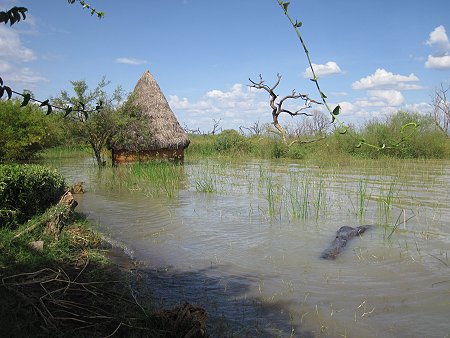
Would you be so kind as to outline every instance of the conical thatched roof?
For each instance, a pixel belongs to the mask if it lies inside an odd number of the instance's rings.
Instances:
[[[138,111],[134,114],[137,120],[133,121],[128,125],[120,140],[116,140],[113,144],[113,149],[130,150],[137,150],[142,151],[146,150],[175,149],[186,148],[190,142],[186,132],[182,129],[159,86],[149,71],[147,69],[137,83],[130,97],[132,107]]]

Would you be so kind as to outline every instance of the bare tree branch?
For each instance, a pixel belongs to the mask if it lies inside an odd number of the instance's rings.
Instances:
[[[294,89],[291,94],[283,97],[277,102],[278,96],[275,91],[281,80],[282,76],[279,74],[277,74],[277,80],[275,84],[271,87],[265,84],[263,79],[261,75],[259,75],[259,83],[249,78],[250,83],[252,84],[248,87],[265,90],[270,96],[269,102],[272,112],[273,124],[280,134],[284,142],[287,144],[286,137],[286,131],[279,123],[278,118],[281,113],[285,113],[291,116],[296,116],[300,115],[311,116],[311,115],[303,111],[312,107],[312,103],[321,104],[320,102],[310,99],[307,94],[297,94]],[[291,99],[295,100],[300,99],[304,101],[304,105],[295,111],[292,111],[283,107],[286,101]]]
[[[437,126],[444,132],[450,135],[450,102],[447,98],[447,94],[450,90],[450,85],[446,89],[441,82],[440,88],[438,88],[432,96],[432,102],[431,104],[433,108],[433,117]]]

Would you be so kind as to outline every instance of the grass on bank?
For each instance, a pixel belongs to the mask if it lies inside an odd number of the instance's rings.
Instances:
[[[46,217],[45,213],[12,230],[5,228],[0,229],[0,296],[2,303],[0,310],[0,335],[14,337],[41,336],[98,336],[112,334],[121,324],[120,334],[132,336],[150,334],[156,334],[145,312],[131,295],[127,274],[118,271],[105,257],[102,247],[100,237],[91,231],[87,222],[78,215],[61,234],[59,241],[45,234],[41,225],[31,230],[36,222],[40,222]],[[41,241],[42,248],[32,247]]]
[[[257,135],[243,135],[235,130],[225,130],[219,134],[213,135],[190,135],[191,142],[186,151],[186,159],[194,159],[201,157],[220,157],[278,159],[283,158],[305,160],[315,162],[343,162],[353,158],[379,159],[384,157],[395,158],[403,158],[446,159],[450,158],[450,139],[447,134],[437,127],[432,117],[425,115],[400,111],[384,120],[376,119],[367,122],[361,127],[350,127],[345,135],[340,134],[338,130],[331,130],[297,136],[289,136],[286,145],[277,134],[269,130]],[[365,146],[357,147],[361,140],[378,147],[383,147],[382,151],[373,147]],[[418,127],[413,127],[413,123]]]
[[[0,297],[2,306],[0,308],[0,337],[105,337],[109,336],[132,337],[178,337],[191,323],[188,317],[181,317],[181,311],[169,310],[156,310],[152,308],[149,295],[136,298],[131,282],[133,277],[130,273],[120,270],[106,258],[106,251],[99,235],[93,232],[89,223],[77,213],[61,234],[58,240],[46,234],[43,226],[37,226],[45,223],[46,215],[54,211],[55,206],[43,214],[14,229],[0,228]],[[182,323],[177,322],[173,319],[183,318]]]

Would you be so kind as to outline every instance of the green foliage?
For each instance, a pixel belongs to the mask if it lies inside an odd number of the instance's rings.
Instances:
[[[196,135],[193,134],[189,135],[190,143],[189,147],[185,149],[186,156],[192,157],[197,155],[203,157],[208,156],[212,156],[217,153],[215,146],[215,141],[218,136],[212,135]]]
[[[115,89],[111,96],[106,92],[106,88],[110,83],[104,76],[99,82],[94,89],[90,90],[85,80],[74,81],[70,81],[73,90],[72,94],[65,90],[61,91],[59,97],[54,99],[55,103],[60,106],[73,107],[65,112],[66,122],[66,130],[69,139],[74,138],[90,145],[94,153],[98,165],[101,166],[105,163],[102,153],[102,149],[106,146],[116,132],[121,122],[122,115],[120,110],[123,92],[120,86]]]
[[[260,135],[244,136],[233,130],[226,130],[218,135],[190,135],[191,144],[186,151],[186,158],[190,159],[197,156],[210,157],[234,156],[239,155],[256,158],[287,158],[319,162],[323,164],[331,162],[348,163],[352,157],[373,158],[385,157],[402,158],[450,158],[450,140],[443,131],[436,127],[433,117],[415,113],[399,112],[383,120],[373,120],[358,128],[350,125],[346,129],[355,137],[342,137],[340,128],[336,128],[321,141],[308,143],[308,137],[304,135],[300,138],[290,137],[287,145],[281,139],[268,132]],[[355,138],[378,146],[375,147],[362,147],[355,143]],[[385,139],[391,140],[392,146],[383,146]]]
[[[9,101],[0,101],[0,161],[7,161],[26,160],[34,157],[42,149],[56,145],[59,141],[60,136],[60,120],[57,116],[46,117],[36,105],[29,105],[25,107],[21,107],[20,101],[15,100]]]
[[[217,137],[215,141],[215,149],[220,152],[228,151],[231,149],[235,149],[242,148],[243,142],[244,144],[245,137],[238,132],[238,131],[230,129],[221,132]]]
[[[99,19],[103,18],[105,15],[105,13],[101,11],[98,11],[83,0],[78,0],[78,1],[80,4],[84,9],[88,9],[90,12],[91,16],[95,14]],[[71,4],[75,3],[77,0],[68,0],[68,3]]]
[[[125,149],[129,151],[136,152],[144,151],[148,149],[152,142],[152,135],[149,131],[148,121],[148,117],[142,114],[142,112],[134,100],[133,95],[130,95],[125,103],[117,108],[115,114],[115,131],[111,136],[108,143],[108,146],[115,149]]]
[[[304,146],[303,145],[293,144],[293,145],[289,147],[286,154],[288,158],[297,159],[304,159],[306,154],[306,150]]]
[[[375,158],[381,155],[388,155],[399,158],[444,158],[448,156],[448,138],[444,132],[437,128],[432,117],[423,115],[417,113],[400,112],[389,117],[384,121],[374,120],[367,123],[363,128],[360,133],[361,138],[372,144],[376,144],[381,147],[385,139],[392,140],[394,146],[388,147],[382,152],[375,149],[367,148],[356,149],[352,150],[353,153],[368,157]],[[409,123],[417,123],[417,127]]]
[[[43,212],[51,205],[58,201],[65,188],[64,177],[55,171],[43,166],[26,164],[24,165],[0,165],[0,227],[11,226],[15,226],[26,221],[35,215]]]
[[[285,158],[288,153],[288,147],[285,143],[280,140],[276,139],[278,140],[272,140],[268,148],[269,150],[270,158]]]
[[[27,8],[21,7],[16,7],[16,6],[12,8],[5,12],[4,11],[0,11],[0,23],[4,23],[7,24],[9,20],[11,26],[16,23],[20,21],[21,19],[25,20],[26,16],[25,13],[27,12]]]

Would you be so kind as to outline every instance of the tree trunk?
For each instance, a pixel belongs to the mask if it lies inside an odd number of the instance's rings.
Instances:
[[[98,167],[103,167],[105,164],[102,157],[101,152],[101,147],[98,147],[95,143],[91,142],[90,143],[92,148],[94,152],[95,157],[97,162]]]

